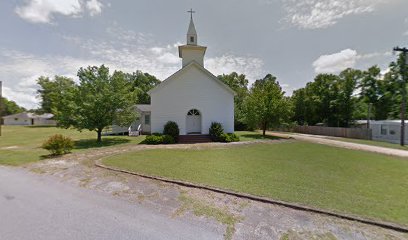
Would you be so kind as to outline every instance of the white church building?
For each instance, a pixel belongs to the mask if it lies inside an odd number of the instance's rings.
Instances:
[[[142,132],[147,133],[162,133],[165,124],[169,121],[173,121],[178,124],[180,131],[180,135],[197,134],[208,134],[210,126],[212,122],[218,122],[222,124],[225,132],[230,133],[234,133],[234,100],[235,92],[221,81],[204,67],[204,58],[207,47],[198,45],[198,38],[192,16],[191,17],[187,35],[187,45],[178,46],[179,56],[182,60],[182,68],[148,92],[151,98],[151,105],[138,105],[136,106],[140,114],[140,124]]]

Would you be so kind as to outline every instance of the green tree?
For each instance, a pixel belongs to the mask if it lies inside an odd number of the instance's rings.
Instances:
[[[136,91],[137,93],[137,98],[138,104],[150,104],[150,97],[147,92],[153,88],[160,83],[160,80],[158,79],[154,76],[147,73],[144,73],[140,71],[136,71],[136,72],[129,74],[131,73],[125,73],[125,79],[130,83],[132,87],[132,91]]]
[[[267,129],[273,126],[277,126],[288,121],[291,113],[291,104],[288,98],[284,96],[282,89],[274,76],[268,74],[262,79],[256,80],[250,89],[248,97],[244,101],[245,115],[246,123],[250,126],[262,128],[264,137]]]
[[[360,95],[360,99],[365,103],[367,107],[371,104],[372,106],[372,115],[375,120],[383,120],[392,117],[394,111],[395,105],[399,103],[399,92],[400,84],[398,81],[399,74],[398,73],[398,68],[395,63],[391,63],[389,72],[383,76],[381,75],[381,71],[378,66],[374,66],[363,72],[363,76],[361,80],[360,87],[361,90]]]
[[[234,119],[235,130],[246,130],[247,128],[245,121],[245,114],[243,106],[244,100],[248,95],[248,80],[244,74],[239,74],[235,72],[229,74],[224,74],[217,77],[238,94],[235,96],[234,103],[235,106]]]
[[[362,72],[360,70],[350,69],[350,68],[343,71],[339,74],[339,80],[338,82],[339,88],[337,103],[338,104],[339,126],[344,127],[349,127],[349,126],[353,119],[353,113],[355,112],[357,99],[353,96],[356,89],[356,87],[362,76]]]
[[[405,67],[406,62],[406,58],[404,54],[400,54],[396,62],[392,62],[389,66],[389,71],[384,77],[384,81],[388,83],[387,85],[388,89],[388,98],[392,100],[389,101],[391,102],[388,117],[394,119],[400,119],[400,114],[402,98],[402,89],[407,87],[407,83],[402,80],[408,79],[408,70],[402,71]],[[408,110],[407,113],[408,115]]]
[[[7,99],[7,98],[2,97],[0,103],[0,110],[1,108],[0,116],[5,116],[23,112],[27,110],[26,109],[20,106],[15,102]]]
[[[39,113],[55,113],[57,105],[61,105],[60,102],[65,91],[72,88],[74,85],[74,81],[70,78],[62,76],[56,76],[52,80],[48,77],[42,76],[38,78],[37,83],[40,87],[37,91],[37,96],[41,99]]]
[[[294,91],[291,98],[292,103],[294,112],[293,119],[295,121],[300,125],[307,125],[308,123],[307,114],[309,110],[309,104],[307,104],[306,88],[301,88],[299,89]]]
[[[92,67],[82,68],[78,71],[79,83],[65,92],[60,103],[64,106],[57,106],[57,110],[56,118],[60,125],[64,127],[73,127],[79,130],[85,129],[97,132],[97,141],[101,142],[102,132],[105,127],[115,124],[122,126],[128,126],[133,122],[136,117],[136,113],[134,106],[137,99],[136,94],[126,80],[124,72],[116,71],[111,75],[108,68],[103,65],[99,67],[94,66]]]

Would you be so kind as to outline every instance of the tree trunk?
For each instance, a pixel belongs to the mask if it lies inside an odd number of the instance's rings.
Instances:
[[[266,130],[267,124],[265,121],[263,124],[263,137],[267,136],[266,135]]]
[[[97,132],[97,142],[101,142],[102,140],[102,129],[98,129]]]

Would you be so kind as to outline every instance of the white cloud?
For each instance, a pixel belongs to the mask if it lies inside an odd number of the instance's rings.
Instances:
[[[346,69],[355,67],[357,62],[363,60],[361,61],[366,61],[372,59],[387,57],[391,56],[393,54],[388,51],[383,53],[379,52],[370,53],[366,54],[358,54],[356,50],[350,49],[346,49],[336,53],[321,56],[316,60],[312,64],[314,68],[316,73],[337,73],[342,71]]]
[[[101,14],[102,10],[103,4],[97,0],[90,0],[86,2],[86,7],[89,11],[89,13],[92,17],[93,16]]]
[[[390,1],[399,1],[397,0],[349,0],[345,1],[341,0],[283,0],[284,8],[287,14],[286,20],[290,23],[300,28],[307,29],[313,29],[326,28],[335,24],[341,19],[350,15],[355,15],[373,12],[377,10],[381,4],[385,3],[390,4]]]
[[[17,6],[15,9],[16,14],[25,20],[34,23],[51,23],[54,15],[58,14],[71,17],[79,17],[86,7],[90,15],[93,16],[101,13],[103,7],[102,3],[97,0],[91,0],[87,1],[81,0],[26,0],[22,6]]]
[[[357,56],[357,51],[351,49],[347,49],[340,52],[328,55],[324,55],[320,56],[317,60],[313,62],[313,67],[315,68],[315,72],[318,73],[334,73],[339,72],[347,68],[350,68],[355,66],[357,60],[358,54]]]
[[[180,43],[168,44],[155,43],[149,35],[141,34],[130,31],[122,31],[119,27],[117,30],[110,33],[112,39],[107,40],[83,39],[78,37],[62,36],[66,43],[82,47],[81,53],[86,53],[87,59],[73,57],[54,55],[39,56],[16,51],[5,50],[0,48],[0,76],[7,80],[4,82],[5,90],[5,96],[13,100],[27,108],[35,108],[39,101],[35,97],[37,88],[36,80],[39,76],[43,75],[51,77],[55,75],[63,75],[75,78],[77,70],[81,67],[85,67],[89,65],[99,65],[104,64],[112,70],[121,70],[127,72],[132,72],[139,70],[152,74],[163,80],[181,68],[181,60],[178,56],[177,52],[177,48]],[[215,74],[229,73],[233,71],[245,74],[251,81],[261,77],[264,73],[262,60],[252,57],[243,57],[230,54],[206,59],[205,63],[207,68]]]
[[[208,68],[212,73],[216,75],[227,74],[233,72],[241,73],[245,74],[251,83],[255,80],[262,77],[265,73],[263,66],[264,65],[262,60],[258,58],[248,57],[241,57],[233,55],[223,55],[219,57],[210,58],[205,61],[206,68]]]
[[[55,75],[63,75],[71,77],[76,74],[79,67],[90,65],[98,65],[102,63],[94,60],[77,59],[77,58],[58,56],[45,56],[41,57],[16,51],[12,51],[0,49],[0,74],[4,79],[4,88],[3,92],[5,97],[15,101],[19,104],[27,108],[34,108],[38,105],[38,100],[36,97],[36,92],[37,88],[36,81],[41,75],[52,77]]]

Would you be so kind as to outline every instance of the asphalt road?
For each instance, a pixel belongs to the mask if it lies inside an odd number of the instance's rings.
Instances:
[[[96,239],[100,240],[107,239],[198,239],[223,239],[222,233],[218,233],[199,224],[180,219],[171,218],[153,210],[145,208],[141,205],[134,204],[89,190],[78,188],[65,184],[53,181],[49,178],[34,175],[21,169],[0,167],[0,240],[45,240],[50,239],[55,240]]]

